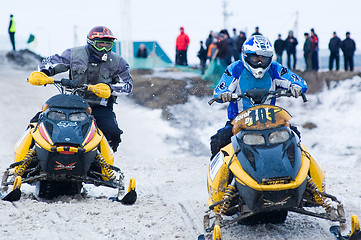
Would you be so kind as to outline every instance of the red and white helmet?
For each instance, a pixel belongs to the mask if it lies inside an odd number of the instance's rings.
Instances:
[[[88,49],[90,50],[90,54],[97,59],[103,61],[107,61],[108,53],[112,50],[114,42],[116,38],[113,34],[109,28],[102,26],[96,26],[91,29],[87,36]]]
[[[102,38],[110,39],[114,40],[117,39],[113,34],[111,30],[109,28],[102,26],[96,26],[91,29],[87,36],[88,39],[93,40],[95,38],[104,39]]]

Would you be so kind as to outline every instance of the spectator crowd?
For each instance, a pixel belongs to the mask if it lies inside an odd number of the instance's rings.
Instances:
[[[240,60],[243,43],[247,40],[246,32],[242,31],[237,32],[236,28],[232,28],[232,37],[227,30],[223,29],[218,32],[211,31],[205,41],[206,42],[200,41],[200,47],[197,56],[200,60],[200,67],[203,74],[207,65],[212,61],[217,61],[217,64],[224,66],[224,68],[234,61]],[[340,70],[340,52],[343,52],[344,66],[345,71],[354,71],[354,56],[356,49],[355,41],[351,37],[350,32],[346,32],[345,40],[341,40],[334,31],[328,45],[330,53],[328,67],[330,71],[335,70]],[[287,37],[283,40],[281,34],[278,34],[278,38],[274,41],[275,60],[282,65],[284,51],[286,55],[286,61],[285,66],[292,70],[295,70],[297,66],[297,46],[299,43],[298,39],[295,37],[293,31],[289,31]],[[308,32],[304,32],[303,54],[305,65],[305,71],[318,71],[320,67],[319,58],[319,38],[314,28],[311,28],[309,34]],[[256,27],[254,32],[250,35],[262,35],[259,31],[259,27]],[[189,39],[187,35],[188,41],[189,45]]]

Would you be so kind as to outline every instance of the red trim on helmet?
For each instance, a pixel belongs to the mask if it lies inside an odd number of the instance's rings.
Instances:
[[[88,37],[88,39],[100,38],[117,39],[113,34],[109,28],[101,26],[97,26],[97,27],[92,28],[89,33],[87,37]]]

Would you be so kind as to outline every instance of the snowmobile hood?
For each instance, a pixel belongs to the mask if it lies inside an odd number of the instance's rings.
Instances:
[[[67,108],[82,109],[86,109],[90,107],[89,105],[82,97],[75,95],[57,94],[59,95],[56,95],[47,100],[46,104],[50,106],[48,107],[55,108]]]
[[[283,126],[289,126],[289,120],[291,119],[291,115],[284,109],[280,107],[272,105],[267,105],[261,104],[263,105],[258,105],[247,109],[238,114],[236,118],[232,122],[233,128],[232,130],[234,135],[243,129],[256,130],[261,130]]]

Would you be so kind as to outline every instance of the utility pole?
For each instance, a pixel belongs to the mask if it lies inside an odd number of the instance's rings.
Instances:
[[[79,42],[78,43],[77,29],[78,28],[77,25],[74,25],[73,32],[74,30],[74,44],[73,42],[74,46],[74,47],[78,46]]]
[[[297,10],[295,15],[296,15],[294,26],[293,29],[294,29],[293,32],[294,30],[294,35],[297,39],[298,37],[298,17],[299,13]]]
[[[120,36],[119,38],[121,42],[121,54],[123,58],[128,59],[132,58],[134,57],[133,48],[133,44],[131,30],[131,1],[129,0],[120,0],[120,30]]]
[[[228,21],[229,17],[233,15],[232,13],[227,10],[227,8],[229,4],[230,3],[226,0],[224,0],[223,3],[223,25],[224,29],[227,29],[228,27]]]

